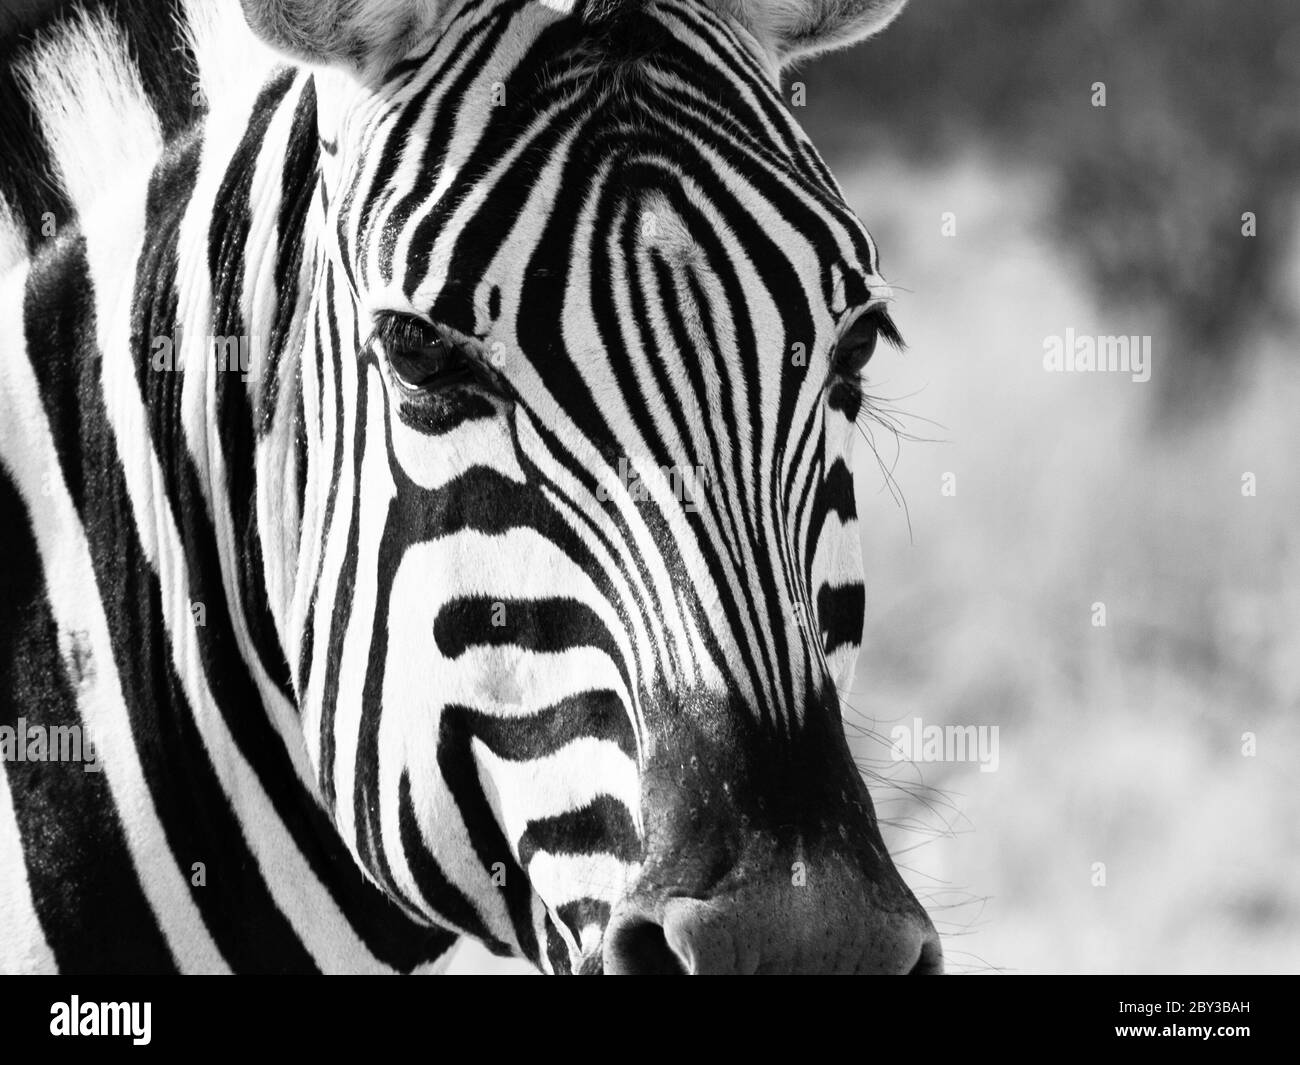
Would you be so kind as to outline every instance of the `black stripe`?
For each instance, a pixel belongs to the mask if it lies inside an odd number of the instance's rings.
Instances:
[[[541,851],[555,855],[577,855],[610,854],[628,863],[638,861],[641,856],[641,844],[630,812],[624,803],[609,795],[600,795],[584,807],[559,815],[529,821],[518,844],[520,862],[527,868],[536,852]]]
[[[319,162],[315,84],[309,77],[302,86],[290,131],[282,169],[282,193],[277,226],[276,266],[275,270],[276,314],[266,346],[256,430],[259,437],[268,433],[274,419],[280,387],[279,368],[289,342],[295,338],[295,325],[308,313],[310,277],[303,283],[304,250],[306,243],[306,221],[315,190],[315,178]]]
[[[585,603],[568,598],[499,599],[461,597],[442,605],[435,619],[433,634],[440,652],[447,658],[457,658],[472,646],[513,646],[543,653],[556,653],[571,649],[589,647],[601,650],[613,660],[619,657],[619,650],[603,620]]]
[[[828,655],[843,646],[856,646],[861,643],[865,614],[865,586],[859,582],[840,586],[823,585],[817,592],[817,611],[819,623],[825,635],[824,651]]]
[[[521,718],[497,716],[462,707],[455,711],[471,718],[470,732],[498,757],[518,762],[542,759],[581,737],[616,743],[632,761],[637,757],[635,736],[622,699],[617,693],[604,689],[595,689],[566,697],[554,704]]]

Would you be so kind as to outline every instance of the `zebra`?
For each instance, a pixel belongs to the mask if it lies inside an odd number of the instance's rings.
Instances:
[[[551,973],[942,972],[935,928],[893,864],[844,734],[840,700],[862,641],[865,592],[850,459],[867,363],[880,339],[899,344],[875,245],[781,97],[781,71],[797,59],[871,36],[896,16],[906,0],[248,0],[173,0],[175,25],[147,34],[127,1],[72,9],[13,66],[36,149],[10,152],[0,222],[0,723],[8,729],[0,801],[0,972],[439,972],[462,937]],[[78,730],[95,763],[14,756],[35,730]],[[33,157],[47,161],[53,181],[17,167]]]

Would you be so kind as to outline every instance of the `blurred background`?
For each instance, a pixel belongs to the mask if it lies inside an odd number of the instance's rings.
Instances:
[[[806,64],[788,76],[786,96],[879,244],[908,351],[877,353],[870,378],[885,425],[867,426],[857,465],[868,574],[868,627],[849,722],[897,860],[941,928],[950,972],[1300,972],[1300,349],[1300,4],[1280,0],[915,0],[896,23],[874,42]],[[1137,384],[1126,373],[1046,373],[1043,343],[1064,333],[1151,336],[1152,379]],[[890,730],[922,724],[998,726],[997,772],[970,762],[894,762]],[[509,967],[464,947],[452,971]]]
[[[868,630],[847,720],[898,862],[941,928],[950,972],[1300,972],[1300,356],[1300,3],[1283,0],[916,0],[879,39],[791,71],[785,95],[879,243],[908,351],[877,353],[870,378],[879,421],[864,422],[857,487],[868,569]],[[1119,373],[1047,373],[1043,344],[1070,329],[1078,336],[1150,336],[1153,373],[1145,384]],[[997,727],[1000,753],[995,773],[971,761],[895,761],[891,731],[922,725]],[[451,971],[527,971],[471,945],[460,950]],[[2,0],[0,32],[31,23],[52,0]]]

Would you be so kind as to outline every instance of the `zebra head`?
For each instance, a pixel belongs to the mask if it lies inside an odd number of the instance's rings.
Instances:
[[[850,460],[863,368],[880,336],[895,340],[874,245],[780,98],[779,68],[791,58],[866,36],[891,19],[904,0],[612,0],[608,3],[469,0],[448,3],[243,0],[249,23],[264,40],[316,71],[297,111],[314,113],[319,141],[318,234],[301,370],[308,462],[296,591],[285,623],[312,763],[327,805],[361,867],[407,911],[558,971],[938,971],[935,932],[885,853],[870,798],[845,742],[837,692],[851,678],[862,629],[864,591]]]

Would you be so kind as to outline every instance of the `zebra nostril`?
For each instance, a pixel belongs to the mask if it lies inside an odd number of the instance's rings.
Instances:
[[[799,899],[751,893],[707,900],[678,896],[661,899],[637,895],[616,907],[603,939],[603,972],[612,975],[665,975],[824,972],[937,975],[944,971],[941,941],[923,913],[903,914],[871,911],[822,913],[808,910]]]
[[[908,975],[940,975],[944,973],[942,949],[938,935],[932,932],[922,944],[920,956],[909,972]]]
[[[611,975],[685,975],[687,971],[681,960],[669,945],[664,928],[652,919],[640,916],[630,916],[612,922],[606,933],[604,951],[604,972]]]

